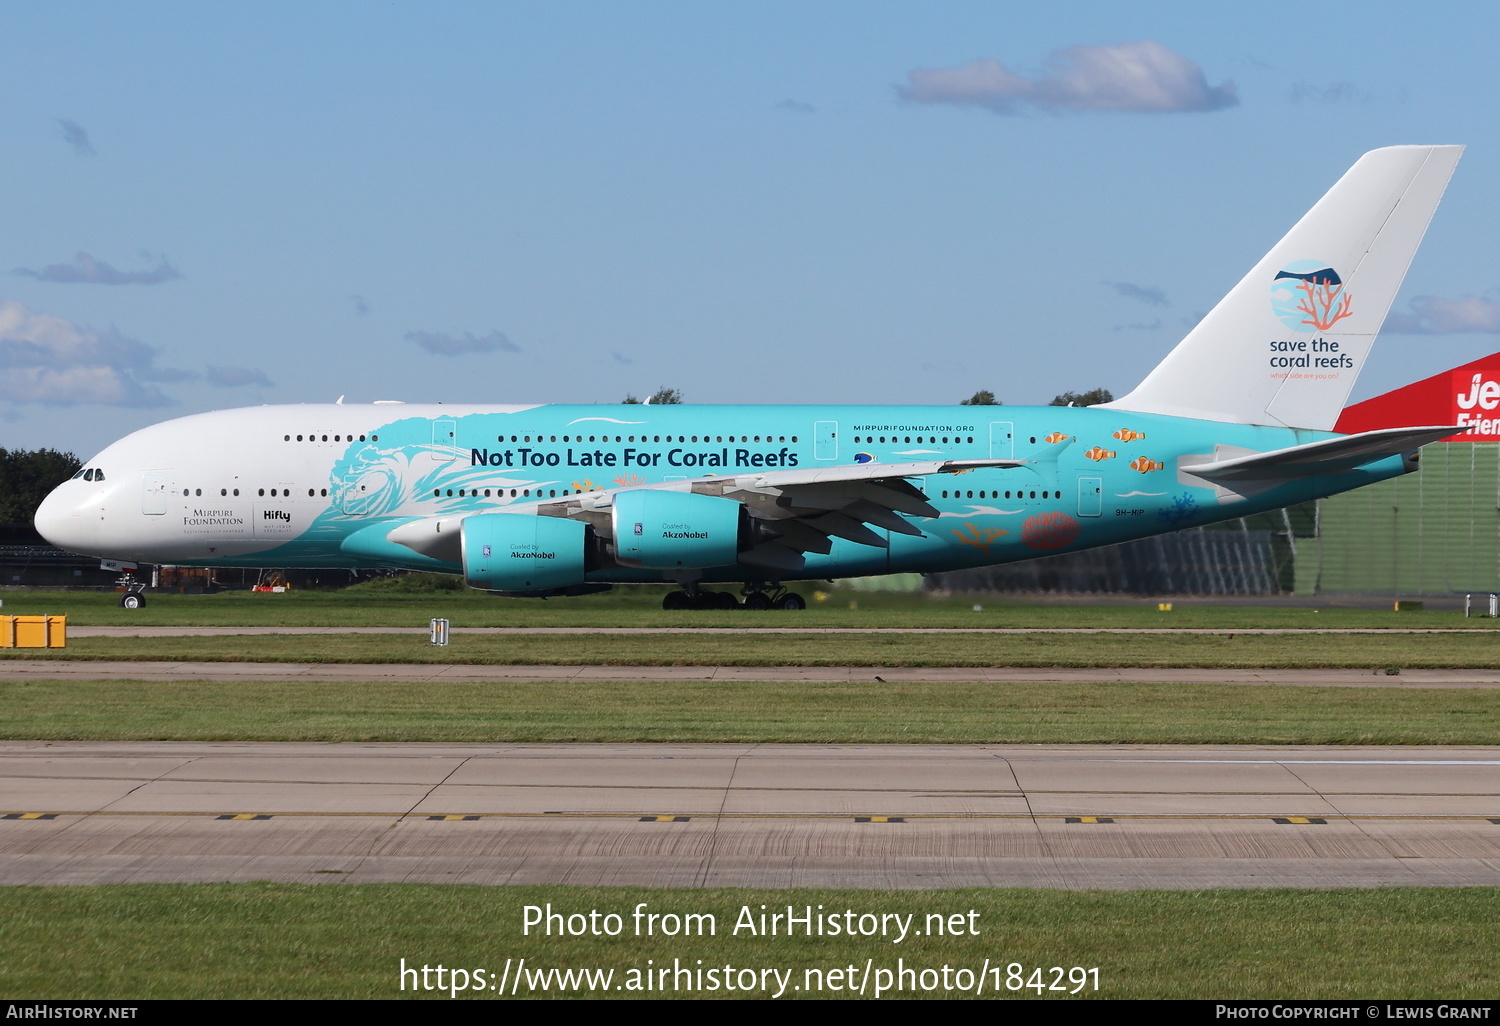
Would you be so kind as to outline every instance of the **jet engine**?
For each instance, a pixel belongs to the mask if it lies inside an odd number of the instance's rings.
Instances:
[[[465,517],[460,527],[462,564],[465,582],[469,587],[486,591],[533,592],[582,584],[589,566],[590,528],[582,522],[555,517],[514,514],[492,514]]]
[[[714,496],[663,490],[640,489],[620,492],[613,497],[612,525],[617,559],[622,564],[658,569],[703,568],[735,564],[738,552],[748,547],[749,518],[741,502]]]

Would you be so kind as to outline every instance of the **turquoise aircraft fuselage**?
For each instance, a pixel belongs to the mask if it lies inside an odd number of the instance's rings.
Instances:
[[[1412,471],[1421,445],[1454,432],[1451,424],[1340,435],[1331,430],[1458,158],[1459,147],[1396,147],[1367,153],[1130,395],[1099,407],[919,406],[472,406],[391,404],[271,406],[200,414],[145,428],[109,446],[47,498],[35,518],[40,533],[63,548],[119,561],[195,566],[401,568],[459,574],[474,588],[511,595],[568,595],[623,582],[672,582],[696,596],[700,583],[737,582],[754,598],[792,581],[982,566],[1098,546],[1241,516],[1347,490]]]
[[[773,575],[793,580],[974,567],[1095,546],[1271,509],[1405,473],[1412,463],[1396,454],[1339,475],[1290,480],[1253,497],[1241,497],[1178,470],[1180,460],[1211,460],[1215,445],[1266,452],[1338,435],[1069,407],[539,406],[534,408],[366,405],[265,406],[188,417],[138,431],[90,460],[104,480],[75,479],[58,491],[80,515],[43,521],[46,531],[70,548],[135,562],[198,566],[400,567],[460,573],[461,559],[436,559],[385,538],[393,527],[413,522],[561,505],[646,484],[688,489],[694,480],[712,486],[776,472],[962,461],[955,472],[932,474],[922,490],[937,516],[894,512],[913,534],[862,521],[875,543],[830,534],[828,552],[806,551],[804,567]],[[587,581],[660,582],[684,569],[617,566],[589,570]],[[699,568],[702,581],[762,580],[768,573],[738,561]],[[677,514],[652,528],[693,531],[691,514]]]

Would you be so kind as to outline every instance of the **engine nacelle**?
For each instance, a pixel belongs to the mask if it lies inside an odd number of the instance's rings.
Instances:
[[[582,584],[587,569],[588,527],[583,523],[563,518],[520,514],[487,514],[466,517],[460,525],[462,561],[465,582],[469,587],[486,591],[531,592]]]
[[[684,492],[640,489],[620,492],[614,495],[612,521],[617,560],[625,564],[658,569],[703,568],[735,564],[748,527],[744,506],[735,500]]]

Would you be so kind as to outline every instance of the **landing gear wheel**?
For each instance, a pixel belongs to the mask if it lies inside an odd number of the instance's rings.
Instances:
[[[763,592],[754,592],[746,596],[744,603],[744,608],[748,610],[754,610],[759,611],[768,610],[772,607],[772,603],[769,597]]]
[[[708,596],[708,608],[719,610],[734,610],[739,608],[740,603],[732,593],[726,592],[717,592],[713,593],[703,593]]]
[[[693,608],[694,603],[687,593],[679,590],[667,593],[662,600],[662,609],[668,611],[683,610]]]
[[[146,605],[146,600],[143,594],[136,592],[127,592],[120,597],[119,604],[123,609],[134,610],[142,608]]]
[[[794,592],[788,592],[779,599],[777,606],[779,609],[787,611],[801,611],[806,609],[806,603],[802,596]]]

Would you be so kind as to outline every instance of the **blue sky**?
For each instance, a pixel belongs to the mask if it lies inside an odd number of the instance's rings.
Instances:
[[[1127,391],[1364,150],[1394,143],[1466,143],[1469,147],[1353,399],[1363,398],[1500,348],[1500,212],[1497,208],[1500,10],[1472,4],[1367,4],[1279,11],[1225,4],[565,3],[9,4],[0,5],[0,131],[0,446],[95,451],[129,430],[173,416],[240,405],[334,401],[611,402],[671,385],[693,402],[953,403],[984,387],[1009,404],[1043,403],[1065,389]]]

